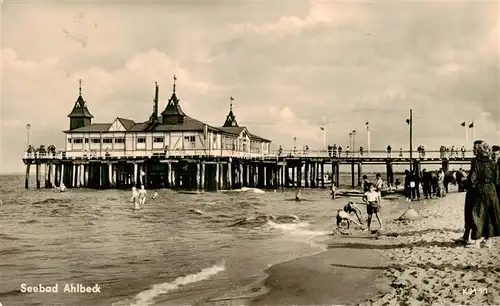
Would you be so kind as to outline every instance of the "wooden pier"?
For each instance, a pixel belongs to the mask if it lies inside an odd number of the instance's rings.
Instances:
[[[25,153],[23,160],[26,166],[25,188],[29,188],[30,166],[36,166],[36,188],[41,188],[41,179],[45,188],[52,188],[63,184],[69,188],[91,188],[100,189],[115,188],[119,189],[144,186],[149,189],[164,188],[191,190],[227,190],[245,187],[252,187],[266,189],[291,188],[327,188],[326,173],[332,173],[332,181],[338,185],[341,165],[351,165],[351,186],[361,185],[363,170],[363,165],[371,164],[386,165],[387,183],[393,184],[393,165],[402,164],[410,164],[409,152],[393,157],[383,151],[373,152],[368,157],[357,154],[349,154],[339,157],[327,152],[320,151],[306,154],[300,154],[285,152],[258,157],[209,156],[180,152],[176,155],[152,154],[145,156],[112,156],[102,155],[90,157],[66,157],[63,153],[53,154]],[[420,170],[423,164],[430,164],[447,171],[450,164],[468,164],[473,155],[469,152],[452,157],[444,156],[441,152],[431,151],[424,157],[411,158],[413,169]]]

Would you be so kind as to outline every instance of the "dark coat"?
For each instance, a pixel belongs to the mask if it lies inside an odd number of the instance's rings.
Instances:
[[[484,157],[477,157],[472,160],[471,165],[471,171],[469,172],[468,181],[469,188],[466,195],[465,206],[465,222],[466,228],[471,228],[471,239],[477,239],[484,237],[489,237],[500,236],[500,208],[499,201],[496,190],[496,184],[500,183],[500,179],[498,165],[488,158]]]

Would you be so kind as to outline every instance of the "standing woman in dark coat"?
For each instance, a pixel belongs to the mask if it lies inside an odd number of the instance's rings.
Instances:
[[[493,152],[492,156],[492,160],[497,163],[499,174],[500,177],[500,146],[496,145],[495,144],[492,148],[492,152]],[[500,203],[500,179],[496,186],[497,188],[497,195]]]
[[[471,233],[471,238],[475,242],[467,246],[475,247],[479,247],[484,238],[485,247],[491,247],[491,241],[489,238],[500,236],[500,208],[496,190],[496,185],[499,181],[498,165],[490,159],[491,150],[488,144],[483,141],[477,141],[473,144],[476,157],[471,161],[471,168],[468,179],[469,181],[469,188],[466,195],[465,212],[465,222],[466,232],[463,238],[466,242],[469,230]]]

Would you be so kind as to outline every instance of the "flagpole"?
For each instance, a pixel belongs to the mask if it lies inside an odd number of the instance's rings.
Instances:
[[[465,127],[465,136],[466,145],[465,147],[467,151],[469,148],[468,133],[468,129],[466,125]]]
[[[472,123],[473,125],[472,129],[473,127],[473,141],[474,141],[478,140],[476,138],[475,126],[474,122]]]
[[[326,150],[326,127],[323,127],[323,149]]]
[[[370,137],[370,133],[369,122],[366,123],[367,129],[367,142],[368,156],[371,157],[371,148]]]

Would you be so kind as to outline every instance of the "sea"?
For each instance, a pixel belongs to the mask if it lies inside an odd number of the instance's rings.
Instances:
[[[294,190],[273,190],[243,189],[217,192],[158,190],[159,198],[149,198],[141,210],[135,212],[130,201],[131,192],[127,190],[113,190],[71,189],[62,194],[49,189],[24,189],[24,175],[9,175],[0,177],[0,303],[5,306],[24,305],[132,305],[136,306],[157,305],[200,305],[240,297],[250,298],[266,293],[266,269],[273,265],[297,258],[315,254],[326,249],[320,240],[332,232],[335,224],[336,209],[342,208],[350,198],[342,197],[332,201],[328,189],[302,189],[303,201],[294,201]],[[63,292],[66,285],[99,287],[100,292],[85,293]],[[57,285],[58,293],[35,293],[23,292],[26,287],[51,286]],[[401,201],[388,199],[388,210],[401,210]],[[347,185],[350,181],[349,174],[342,174],[341,178]],[[33,176],[29,185],[36,185]]]

